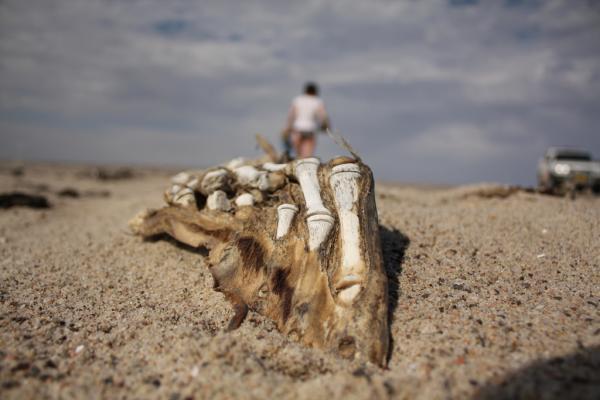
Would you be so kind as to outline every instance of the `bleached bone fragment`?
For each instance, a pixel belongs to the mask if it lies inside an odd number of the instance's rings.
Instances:
[[[189,188],[193,190],[198,190],[199,188],[199,180],[197,177],[193,177],[191,180],[186,183],[186,186]]]
[[[281,204],[277,209],[278,215],[277,230],[276,235],[276,239],[280,239],[287,235],[294,217],[298,211],[298,207],[292,204]]]
[[[183,187],[181,185],[175,184],[173,185],[172,185],[169,191],[171,195],[175,195],[180,191],[181,191]]]
[[[327,238],[333,226],[334,219],[326,209],[327,213],[314,213],[307,217],[307,222],[309,234],[309,251],[317,251],[321,245]]]
[[[227,197],[226,193],[220,190],[216,190],[208,196],[206,204],[209,210],[228,211],[232,208],[229,200]]]
[[[321,244],[327,237],[333,225],[334,220],[330,211],[325,208],[322,201],[317,173],[321,162],[316,158],[306,158],[295,161],[294,172],[296,177],[300,184],[304,197],[307,209],[307,223],[309,231],[309,250],[313,251],[318,249]]]
[[[360,167],[354,163],[345,163],[333,167],[330,176],[330,184],[340,224],[340,231],[339,236],[341,244],[341,252],[340,277],[339,281],[334,283],[336,289],[340,290],[339,299],[345,302],[351,302],[359,292],[365,271],[365,262],[362,258],[360,243],[361,238],[360,231],[360,221],[356,211],[359,194]]]
[[[253,206],[254,204],[254,197],[249,193],[243,193],[238,196],[235,200],[235,204],[239,207],[244,206]]]
[[[245,158],[241,157],[238,157],[231,160],[226,164],[225,165],[226,168],[230,170],[233,170],[242,166],[247,163],[247,160]]]
[[[320,189],[317,174],[320,163],[317,158],[306,158],[295,161],[294,171],[296,178],[299,182],[303,193],[307,209],[307,216],[315,214],[324,214],[331,215],[331,213],[324,207],[320,193]]]
[[[272,162],[267,162],[262,165],[262,168],[266,170],[271,172],[284,171],[289,167],[289,164],[285,163],[281,164],[271,163]]]
[[[181,205],[185,207],[188,207],[196,204],[195,199],[194,193],[192,189],[186,187],[184,188],[183,188],[174,195],[173,199],[173,203]]]
[[[200,186],[200,190],[203,194],[208,195],[212,193],[217,190],[222,190],[227,189],[228,185],[228,172],[225,168],[220,168],[215,170],[207,172],[202,179]]]
[[[168,205],[169,204],[175,204],[174,199],[177,194],[183,187],[179,185],[175,184],[176,185],[171,185],[164,193],[164,198]]]
[[[262,191],[268,190],[270,186],[267,171],[260,171],[254,167],[249,165],[245,165],[234,170],[234,173],[237,179],[238,184],[244,187],[256,188]]]
[[[180,185],[182,186],[186,185],[187,182],[191,180],[191,176],[188,173],[184,172],[180,172],[171,178],[171,182],[174,184]]]

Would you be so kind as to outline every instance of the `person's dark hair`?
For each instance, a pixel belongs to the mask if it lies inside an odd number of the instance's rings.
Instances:
[[[317,84],[313,82],[308,82],[307,84],[306,82],[304,89],[304,93],[310,95],[318,96],[319,90]]]

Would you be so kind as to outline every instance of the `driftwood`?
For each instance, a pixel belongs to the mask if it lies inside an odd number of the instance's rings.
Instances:
[[[329,350],[345,358],[385,365],[389,342],[387,280],[383,266],[374,193],[374,184],[371,170],[358,159],[339,157],[323,165],[316,158],[302,159],[285,164],[234,160],[227,165],[195,173],[181,173],[172,178],[172,186],[165,192],[166,208],[143,211],[130,221],[132,231],[146,238],[165,233],[192,247],[207,247],[210,251],[207,261],[217,289],[225,293],[236,311],[227,329],[236,329],[242,322],[249,309],[271,318],[281,332],[306,345]]]

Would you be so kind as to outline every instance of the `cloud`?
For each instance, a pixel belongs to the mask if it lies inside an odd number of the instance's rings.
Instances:
[[[0,158],[59,159],[204,165],[253,152],[253,134],[260,131],[276,143],[290,101],[306,79],[318,80],[335,125],[374,168],[377,178],[459,183],[474,180],[495,180],[533,184],[535,161],[547,145],[564,144],[586,147],[600,156],[600,136],[596,131],[600,117],[600,55],[597,51],[600,9],[593,1],[489,1],[408,2],[312,1],[285,4],[277,1],[130,1],[6,0],[0,4]],[[341,152],[325,137],[320,138],[319,153],[325,157]],[[79,141],[78,146],[53,145]]]

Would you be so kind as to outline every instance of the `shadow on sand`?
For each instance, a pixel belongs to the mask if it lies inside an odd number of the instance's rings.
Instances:
[[[392,325],[395,311],[397,308],[400,295],[399,278],[402,272],[402,268],[405,252],[410,243],[409,238],[396,229],[391,229],[381,225],[379,227],[384,262],[384,266],[388,279],[388,318],[390,330]],[[391,356],[394,342],[390,331],[390,344],[388,354],[388,363]]]
[[[476,400],[509,399],[546,399],[550,400],[583,399],[600,399],[600,345],[587,348],[583,348],[574,353],[561,357],[538,360],[502,377],[500,381],[486,384],[472,398]]]

